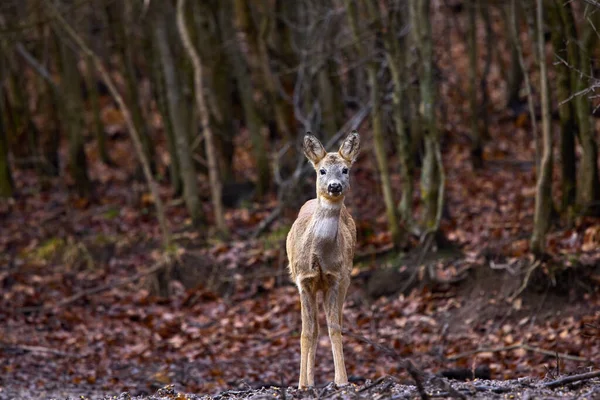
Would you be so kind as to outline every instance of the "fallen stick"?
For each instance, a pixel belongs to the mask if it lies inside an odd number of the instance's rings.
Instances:
[[[510,346],[491,348],[482,348],[457,354],[451,357],[446,358],[449,361],[453,361],[470,356],[471,355],[487,352],[491,352],[491,353],[503,351],[508,351],[516,349],[523,349],[528,351],[535,352],[546,355],[574,361],[588,362],[590,359],[585,358],[571,355],[563,353],[554,352],[537,347],[524,344],[516,344]]]
[[[67,357],[80,357],[82,356],[77,354],[64,352],[54,349],[41,346],[21,345],[16,344],[0,343],[0,348],[9,349],[20,350],[28,352],[35,353],[52,354]]]
[[[136,281],[146,276],[156,272],[163,268],[168,264],[168,260],[161,260],[153,266],[144,271],[138,273],[131,277],[122,279],[79,292],[57,303],[44,306],[24,307],[19,309],[19,311],[25,313],[39,311],[48,311],[57,308],[63,307],[74,302],[83,297],[99,293],[111,289],[123,286]]]
[[[593,378],[600,377],[600,370],[592,372],[574,375],[569,376],[549,382],[543,384],[542,386],[548,388],[555,388],[567,384],[577,382],[584,380],[592,379]]]

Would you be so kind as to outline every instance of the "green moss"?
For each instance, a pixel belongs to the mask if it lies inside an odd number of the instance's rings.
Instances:
[[[109,219],[109,220],[117,218],[120,214],[120,210],[117,208],[111,208],[104,212],[104,218]]]
[[[63,249],[65,245],[65,241],[61,238],[55,238],[51,238],[45,241],[35,248],[28,256],[31,261],[44,263],[50,261],[57,253]]]

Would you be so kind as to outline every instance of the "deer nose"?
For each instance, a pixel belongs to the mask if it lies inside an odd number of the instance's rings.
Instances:
[[[339,183],[335,182],[328,184],[328,191],[332,193],[341,193],[342,191],[342,185]]]

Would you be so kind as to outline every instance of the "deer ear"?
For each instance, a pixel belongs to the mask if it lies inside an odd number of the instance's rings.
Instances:
[[[358,132],[355,130],[350,133],[341,146],[339,150],[340,156],[351,163],[354,163],[358,157],[360,150],[360,138]]]
[[[308,131],[304,138],[303,145],[303,150],[305,155],[315,167],[325,156],[327,154],[325,149],[319,140]]]

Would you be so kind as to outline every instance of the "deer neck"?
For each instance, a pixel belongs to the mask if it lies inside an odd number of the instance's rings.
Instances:
[[[341,210],[343,206],[343,199],[334,202],[320,196],[317,199],[317,206],[313,216],[313,232],[315,240],[324,244],[329,243],[334,243],[337,238],[339,227]]]

